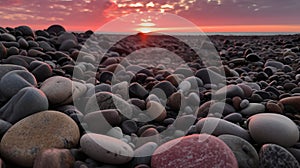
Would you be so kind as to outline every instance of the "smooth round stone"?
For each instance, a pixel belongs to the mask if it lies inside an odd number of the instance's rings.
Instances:
[[[299,131],[297,126],[293,121],[288,118],[284,116],[279,114],[265,113],[261,113],[250,117],[248,120],[248,126],[250,133],[251,137],[259,144],[272,143],[280,145],[280,146],[289,147],[297,143],[297,142],[299,138]]]
[[[4,34],[0,34],[0,41],[3,41],[12,42],[16,41],[15,35],[14,37],[12,34],[6,33],[2,33]]]
[[[55,148],[68,148],[75,147],[79,141],[80,133],[78,127],[74,121],[69,117],[61,112],[53,111],[45,111],[34,114],[23,119],[11,127],[2,138],[0,150],[3,157],[12,162],[22,166],[29,167],[33,165],[34,160],[39,152],[46,149]]]
[[[57,34],[61,32],[65,32],[66,31],[65,28],[60,25],[50,25],[52,26],[48,27],[46,31],[49,33],[53,33]]]
[[[238,123],[242,121],[243,119],[242,115],[239,113],[232,113],[228,115],[223,118],[224,120],[234,123]]]
[[[184,115],[179,117],[175,120],[174,125],[174,127],[179,130],[187,131],[190,127],[191,126],[194,124],[197,119],[194,115]]]
[[[268,102],[266,105],[266,110],[271,113],[273,113],[282,114],[283,112],[282,108],[277,104],[276,103]]]
[[[176,92],[174,93],[168,98],[167,102],[167,106],[169,106],[172,110],[179,111],[180,109],[183,98],[183,96],[180,92]]]
[[[225,116],[229,114],[234,113],[236,111],[233,106],[232,106],[229,104],[222,102],[217,102],[213,104],[212,104],[210,108],[211,112],[213,113],[217,113],[222,115]]]
[[[68,40],[63,41],[60,47],[59,48],[60,51],[67,51],[71,49],[72,48],[76,47],[78,45],[74,40],[70,39]]]
[[[224,83],[225,81],[225,77],[211,70],[206,68],[207,69],[202,69],[198,70],[195,74],[196,77],[200,78],[203,82],[205,84],[213,84]]]
[[[252,115],[265,112],[265,105],[258,103],[249,103],[249,105],[245,108],[241,110],[241,114],[242,114],[246,116],[252,116]]]
[[[58,168],[65,168],[72,167],[75,161],[75,160],[70,151],[71,150],[65,149],[47,149],[45,150],[40,152],[37,156],[34,162],[33,168],[39,168],[43,167],[43,168],[47,167]]]
[[[232,98],[232,103],[233,107],[237,110],[240,110],[241,106],[240,108],[240,104],[242,100],[240,97],[236,96]]]
[[[299,104],[300,100],[300,96],[294,96],[292,97],[287,97],[280,100],[279,103],[283,104],[285,106],[289,106],[295,109],[300,109],[300,102]]]
[[[18,65],[10,64],[0,64],[0,81],[4,75],[12,71],[17,70],[21,70],[26,71],[28,70],[24,67]],[[0,46],[1,48],[1,44],[0,42]]]
[[[119,139],[123,138],[123,133],[121,128],[119,127],[114,127],[110,129],[106,134],[108,136],[113,137]]]
[[[100,134],[89,133],[84,135],[83,135],[80,140],[80,145],[82,149],[83,152],[91,158],[97,161],[110,164],[122,164],[126,163],[130,161],[134,155],[134,153],[132,149],[129,145],[122,141],[118,139]]]
[[[244,97],[244,93],[242,89],[239,86],[235,85],[227,85],[229,86],[224,86],[224,87],[215,92],[215,96],[217,97],[221,97],[225,98],[225,96],[228,98],[232,98],[236,96],[243,98]]]
[[[278,145],[274,144],[266,144],[262,146],[259,153],[259,159],[260,157],[259,163],[259,167],[262,168],[281,168],[285,167],[296,168],[300,167],[300,165],[294,156],[286,149]]]
[[[297,160],[299,164],[300,162],[300,149],[298,148],[289,148],[287,149]]]
[[[278,69],[282,69],[284,66],[284,64],[278,61],[267,61],[264,66],[266,67],[269,66],[274,67]]]
[[[105,133],[110,129],[115,126],[119,125],[121,122],[121,116],[120,116],[118,111],[114,109],[107,109],[105,110],[104,110],[92,112],[89,113],[84,116],[83,121],[85,123],[89,126],[88,127],[87,131],[90,131],[94,133],[100,133],[104,134]]]
[[[87,89],[85,85],[78,82],[73,82],[69,79],[64,77],[59,76],[56,76],[49,78],[43,82],[41,86],[41,90],[45,93],[48,99],[50,104],[55,105],[62,105],[72,103],[74,98],[75,99],[83,94]]]
[[[15,47],[10,47],[7,51],[7,55],[9,56],[14,55],[18,55],[19,53],[19,49]]]
[[[260,56],[254,53],[251,53],[247,55],[245,59],[248,61],[252,62],[256,62],[261,60]]]
[[[131,165],[135,166],[141,164],[145,164],[150,165],[151,161],[151,157],[154,152],[158,146],[156,143],[152,142],[148,142],[134,150],[134,159],[132,161]]]
[[[162,168],[185,167],[211,167],[226,168],[224,167],[238,168],[238,164],[236,159],[233,153],[227,145],[222,141],[216,137],[205,134],[193,134],[182,138],[178,138],[165,143],[158,147],[153,154],[151,160],[151,167],[156,168]]]
[[[211,134],[215,136],[226,134],[234,135],[242,138],[248,141],[250,140],[250,136],[248,132],[248,131],[237,125],[226,120],[212,117],[207,117],[199,120],[196,124],[196,128],[197,132]]]
[[[34,37],[34,33],[32,29],[28,26],[22,25],[24,26],[19,26],[15,28],[17,30],[21,32],[22,32],[23,36],[29,36]]]
[[[25,117],[38,112],[43,111],[48,109],[48,101],[46,96],[41,90],[31,87],[26,87],[21,90],[8,101],[0,110],[0,118],[5,120],[13,124]]]
[[[132,83],[131,83],[129,87],[129,93],[130,97],[135,97],[143,100],[147,98],[149,94],[149,93],[143,86],[136,82]]]
[[[225,142],[228,147],[232,150],[238,162],[239,168],[253,168],[258,167],[259,162],[259,158],[255,148],[248,142],[241,138],[236,136],[230,135],[222,135],[218,137],[218,138]]]
[[[31,72],[39,82],[43,81],[51,76],[52,76],[53,72],[52,74],[52,69],[50,65],[46,63],[39,61],[32,61],[29,66],[29,68]]]
[[[242,100],[240,104],[239,103],[240,108],[244,109],[244,108],[248,107],[250,103],[249,100],[245,99],[243,100]]]
[[[121,127],[124,133],[128,135],[131,135],[132,133],[136,133],[138,129],[138,126],[136,122],[132,120],[127,120],[123,122],[122,121]]]
[[[251,87],[247,85],[243,84],[239,84],[236,86],[238,86],[243,90],[245,98],[246,97],[251,97],[252,93],[253,92]]]
[[[19,44],[21,48],[26,49],[30,46],[29,45],[27,41],[23,38],[20,38],[18,41]]]
[[[131,118],[132,114],[132,109],[129,103],[124,100],[121,98],[109,92],[99,92],[97,93],[91,97],[89,99],[86,105],[84,113],[87,113],[101,110],[110,109],[118,109],[121,114],[128,118]]]
[[[167,113],[164,106],[159,103],[155,101],[149,101],[146,105],[147,111],[146,109],[146,114],[151,117],[151,119],[159,122],[164,120],[166,118],[167,114]]]
[[[5,74],[1,79],[0,84],[0,90],[1,92],[5,97],[10,98],[16,94],[22,89],[26,87],[35,87],[37,86],[37,82],[34,76],[30,72],[21,70],[15,70]]]
[[[177,91],[177,89],[168,81],[163,81],[161,82],[160,82],[154,86],[153,87],[152,89],[160,89],[166,96],[167,97],[171,96],[173,93]]]
[[[136,144],[137,147],[141,146],[149,142],[154,142],[158,144],[160,140],[159,132],[154,128],[147,128],[146,130],[141,133],[143,134],[141,134],[139,139],[137,139]]]

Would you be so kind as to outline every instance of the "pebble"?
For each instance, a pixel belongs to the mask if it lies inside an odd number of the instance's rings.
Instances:
[[[280,168],[285,167],[296,168],[300,167],[300,165],[294,156],[286,149],[278,145],[274,144],[266,144],[262,146],[259,153],[259,159],[260,157],[259,163],[259,167],[262,168],[268,167],[273,168]]]
[[[294,96],[292,97],[287,97],[280,100],[279,103],[283,104],[284,106],[291,107],[295,109],[300,109],[300,102],[299,104],[300,100],[300,96]]]
[[[17,30],[21,32],[23,36],[26,36],[24,37],[28,36],[35,37],[33,30],[28,26],[22,25],[24,26],[19,26],[15,28]]]
[[[162,121],[166,118],[167,114],[166,110],[165,110],[164,106],[163,106],[159,103],[155,101],[149,101],[146,105],[147,111],[146,109],[146,114],[151,117],[151,119],[160,122],[158,121]]]
[[[4,106],[0,108],[0,118],[5,120],[13,124],[22,119],[30,115],[38,112],[43,111],[48,109],[48,101],[46,96],[41,90],[31,87],[27,87],[22,89],[7,102]]]
[[[104,134],[105,133],[110,129],[115,126],[118,126],[121,122],[121,117],[116,109],[107,109],[105,110],[97,111],[86,114],[83,119],[83,123],[85,123],[89,126],[88,127],[87,131],[90,131],[94,133],[100,133]]]
[[[60,112],[54,111],[44,111],[32,115],[25,118],[20,121],[12,126],[5,134],[2,139],[0,149],[2,157],[8,160],[21,166],[29,167],[33,166],[34,160],[39,152],[46,149],[57,148],[68,148],[75,147],[79,140],[79,131],[78,127],[74,121],[66,115]]]
[[[205,84],[211,84],[209,83],[213,84],[224,83],[226,78],[221,75],[209,69],[201,69],[199,70],[195,73],[196,78],[197,77],[200,78],[203,82]]]
[[[124,134],[131,135],[132,133],[136,133],[138,129],[138,126],[136,122],[132,120],[127,120],[123,122],[122,121],[121,127],[124,133]]]
[[[2,59],[6,58],[7,54],[7,49],[1,42],[0,45],[0,59]]]
[[[83,135],[80,140],[80,145],[82,149],[83,152],[91,158],[97,161],[110,164],[123,164],[128,162],[133,158],[134,154],[133,150],[129,145],[122,141],[118,139],[104,135],[91,133],[90,133]]]
[[[197,132],[202,133],[213,134],[211,135],[217,136],[221,135],[226,134],[234,135],[242,138],[248,141],[250,140],[250,136],[248,132],[248,131],[237,125],[222,119],[211,117],[207,117],[199,120],[196,124],[196,128]]]
[[[239,137],[231,135],[222,135],[218,137],[220,139],[228,145],[228,146],[233,152],[238,162],[239,168],[253,168],[258,167],[259,161],[259,157],[257,152],[256,151],[256,150],[250,143],[243,139]]]
[[[121,98],[109,92],[99,92],[89,98],[88,103],[87,101],[86,106],[84,112],[85,114],[88,113],[101,110],[110,109],[118,109],[121,114],[128,118],[131,118],[132,114],[132,109],[129,103],[124,100]]]
[[[248,126],[251,137],[258,143],[261,144],[272,143],[280,145],[280,146],[289,147],[295,144],[299,139],[299,131],[297,126],[293,121],[288,118],[284,116],[279,114],[265,113],[260,113],[262,114],[258,114],[251,116],[248,120]]]
[[[45,93],[51,105],[62,105],[72,103],[74,98],[75,99],[83,94],[87,89],[85,85],[78,82],[73,82],[69,79],[65,77],[58,76],[54,76],[49,78],[43,82],[41,86],[41,90]]]
[[[56,34],[67,31],[65,29],[65,28],[60,25],[50,25],[52,26],[48,27],[46,31],[49,33],[54,33]]]
[[[119,127],[114,127],[110,129],[106,134],[108,136],[113,137],[119,139],[123,138],[123,133],[121,128]]]
[[[157,89],[155,90],[160,89],[163,93],[164,91],[164,93],[166,96],[167,97],[171,96],[173,93],[177,91],[177,89],[168,81],[164,81],[160,82],[154,86],[153,85],[153,89]]]
[[[238,123],[242,122],[243,118],[241,114],[239,113],[232,113],[228,115],[223,118],[224,120],[234,123]]]
[[[272,102],[267,102],[266,106],[266,110],[271,113],[273,113],[282,114],[283,112],[282,108],[277,104]]]
[[[213,136],[205,134],[194,134],[180,138],[175,139],[163,144],[156,149],[151,159],[151,167],[156,168],[162,168],[185,167],[213,167],[224,168],[226,167],[237,168],[238,164],[236,159],[233,153],[230,149],[224,142],[217,138]]]
[[[7,73],[1,78],[0,85],[0,91],[5,97],[10,98],[16,94],[22,89],[26,87],[35,87],[37,86],[37,82],[34,76],[30,72],[21,70],[15,70]]]
[[[75,162],[75,160],[71,153],[68,149],[47,149],[38,153],[34,162],[33,168],[42,168],[40,167],[47,168],[68,168],[72,167]]]
[[[46,63],[39,61],[32,61],[29,66],[29,68],[31,72],[35,77],[38,82],[41,82],[52,76],[53,72],[53,71],[50,65]]]
[[[0,64],[0,81],[4,75],[10,72],[15,70],[19,70],[28,71],[26,68],[18,65],[8,64]],[[1,46],[1,42],[0,44]]]
[[[263,104],[257,103],[249,103],[249,105],[245,108],[241,110],[241,114],[243,114],[245,116],[252,116],[252,115],[265,112],[265,106]]]
[[[251,53],[246,56],[246,60],[252,62],[256,62],[261,60],[261,57],[255,53]]]
[[[249,106],[250,103],[249,100],[245,99],[241,101],[239,105],[240,108],[243,109]]]
[[[134,150],[134,158],[131,163],[132,166],[134,166],[142,164],[150,165],[151,163],[151,157],[154,152],[158,146],[156,143],[152,142],[148,142]]]
[[[2,137],[12,125],[12,124],[8,122],[1,119],[0,120],[0,140]]]

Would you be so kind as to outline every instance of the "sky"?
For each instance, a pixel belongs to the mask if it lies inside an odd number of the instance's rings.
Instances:
[[[53,24],[62,24],[67,30],[74,31],[96,30],[101,29],[109,31],[126,31],[135,30],[145,32],[160,30],[180,31],[195,31],[194,26],[206,32],[300,32],[300,0],[0,0],[0,26],[5,27],[15,27],[21,25],[27,25],[35,29],[45,29]]]

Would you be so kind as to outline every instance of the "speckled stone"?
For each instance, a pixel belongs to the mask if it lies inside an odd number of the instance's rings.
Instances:
[[[271,143],[277,144],[285,147],[289,147],[293,145],[298,141],[299,137],[299,131],[297,125],[291,120],[285,116],[279,114],[265,113],[260,113],[262,114],[257,114],[253,116],[248,119],[248,126],[251,137],[258,143],[260,144]]]
[[[97,161],[105,163],[114,164],[123,164],[129,162],[132,158],[134,154],[133,150],[132,149],[129,145],[122,141],[118,139],[104,135],[91,133],[90,133],[83,135],[80,140],[80,144],[83,151],[83,152],[91,158]]]
[[[73,165],[75,161],[75,160],[71,153],[68,149],[47,149],[45,150],[40,152],[37,156],[34,162],[33,168],[71,168]]]
[[[239,168],[253,168],[258,167],[259,162],[259,158],[256,150],[250,143],[239,137],[231,135],[222,135],[218,137],[218,138],[225,142],[228,146],[233,152],[238,162],[239,166]]]
[[[250,137],[248,131],[237,125],[226,120],[212,117],[205,117],[207,118],[203,118],[196,123],[196,130],[201,133],[206,133],[211,134],[217,136],[225,134],[235,135],[249,141],[250,139]]]
[[[259,168],[281,168],[285,167],[294,168],[299,168],[300,166],[300,165],[294,156],[284,148],[278,145],[274,144],[264,144],[260,150],[259,155],[260,158],[259,163]]]
[[[234,168],[238,168],[238,164],[236,159],[233,153],[227,145],[222,141],[216,137],[205,134],[193,134],[182,138],[178,138],[165,143],[158,147],[155,151],[152,156],[151,163],[151,167],[156,168],[171,168],[176,167],[180,168],[187,167],[212,167],[225,168],[229,167]]]
[[[69,117],[61,112],[53,111],[44,111],[25,118],[20,121],[12,126],[6,133],[3,137],[1,143],[0,149],[2,157],[3,157],[12,162],[22,166],[28,167],[32,166],[37,155],[41,151],[45,149],[56,148],[68,148],[75,147],[79,140],[80,135],[78,127],[74,121]]]

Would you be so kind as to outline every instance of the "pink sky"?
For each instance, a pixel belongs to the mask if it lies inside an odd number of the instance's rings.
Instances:
[[[62,24],[67,30],[76,31],[95,30],[115,19],[128,14],[136,13],[138,17],[133,18],[121,27],[110,27],[123,32],[128,29],[150,29],[157,30],[168,29],[176,31],[190,31],[187,29],[177,27],[181,27],[178,17],[173,17],[163,21],[152,15],[144,14],[150,11],[160,14],[166,13],[170,13],[185,19],[198,26],[203,30],[207,32],[300,32],[300,1],[298,0],[130,0],[37,0],[0,0],[0,22],[2,27],[15,27],[21,25],[28,25],[35,29],[44,29],[53,24]],[[149,23],[144,25],[141,23]]]

